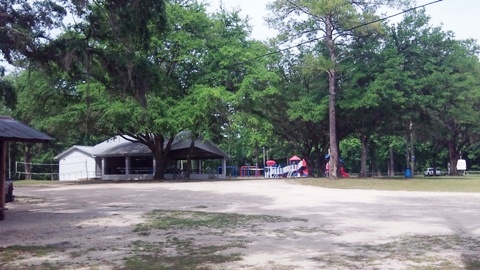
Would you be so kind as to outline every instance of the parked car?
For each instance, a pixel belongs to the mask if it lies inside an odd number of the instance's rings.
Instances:
[[[15,197],[13,194],[13,182],[11,180],[7,179],[6,178],[5,185],[5,202],[13,202]]]
[[[435,168],[430,167],[429,169],[428,167],[424,173],[424,175],[425,177],[430,176],[442,176],[443,174],[441,170],[442,169],[436,168],[436,172],[434,169]]]

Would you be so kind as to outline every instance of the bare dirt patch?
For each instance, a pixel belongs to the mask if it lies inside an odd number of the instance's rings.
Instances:
[[[376,191],[360,190],[339,190],[290,184],[282,180],[265,180],[245,181],[228,181],[177,183],[113,183],[27,187],[16,187],[17,201],[8,205],[6,219],[0,223],[0,269],[260,269],[480,269],[480,194]]]

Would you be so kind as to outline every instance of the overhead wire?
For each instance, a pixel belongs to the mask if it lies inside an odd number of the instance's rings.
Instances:
[[[429,2],[425,4],[416,6],[399,12],[388,16],[377,19],[360,24],[336,33],[336,35],[340,35],[371,24],[384,21],[397,16],[410,12],[420,8],[423,8],[430,5],[438,3],[444,0],[434,0],[436,1]],[[287,47],[286,48],[278,49],[272,52],[266,53],[231,65],[231,66],[235,66],[240,64],[244,64],[261,58],[279,53],[293,49],[312,42],[323,39],[327,36],[323,36],[304,41]]]

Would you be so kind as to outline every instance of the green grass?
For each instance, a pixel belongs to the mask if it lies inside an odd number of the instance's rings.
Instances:
[[[148,235],[148,232],[152,229],[162,230],[175,229],[196,229],[203,227],[222,229],[233,228],[241,226],[252,226],[254,227],[264,223],[288,222],[293,221],[302,221],[306,222],[308,220],[295,218],[287,218],[279,216],[257,215],[246,215],[227,213],[221,213],[194,211],[157,210],[153,210],[145,215],[147,219],[146,223],[137,224],[135,231],[141,235]]]
[[[291,183],[340,189],[351,189],[405,191],[418,191],[441,192],[465,192],[476,193],[480,192],[480,175],[457,176],[425,177],[421,175],[414,178],[394,177],[396,178],[358,178],[354,177],[348,178],[341,178],[337,180],[331,180],[324,178],[312,178],[288,179]],[[14,186],[27,186],[64,184],[68,185],[85,184],[83,181],[77,182],[73,181],[65,182],[46,180],[14,180]],[[88,182],[91,183],[98,183],[96,182]]]
[[[49,253],[54,251],[56,249],[53,247],[48,245],[44,246],[33,246],[31,245],[27,246],[15,245],[4,248],[0,248],[0,269],[2,269],[2,262],[9,262],[26,257],[41,257],[45,256]]]
[[[462,176],[452,177],[448,176],[436,177],[428,177],[418,176],[414,178],[341,178],[337,180],[331,180],[324,178],[304,178],[291,180],[292,183],[330,188],[343,189],[385,190],[398,191],[416,191],[439,192],[466,192],[475,193],[480,192],[480,176]]]

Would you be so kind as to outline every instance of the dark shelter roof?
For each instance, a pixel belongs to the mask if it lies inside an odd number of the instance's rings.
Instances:
[[[0,141],[8,141],[31,142],[46,142],[54,140],[53,138],[20,122],[15,120],[8,116],[0,116]]]

